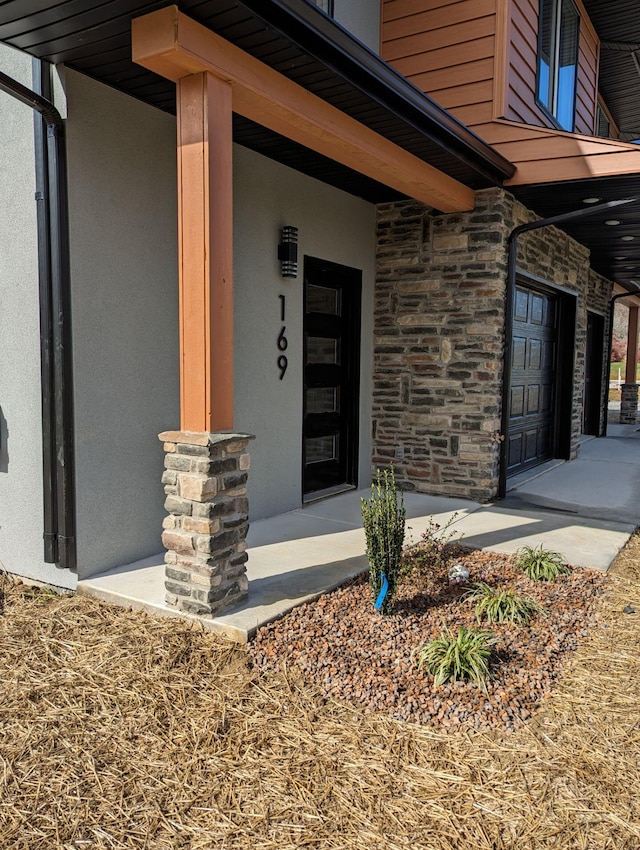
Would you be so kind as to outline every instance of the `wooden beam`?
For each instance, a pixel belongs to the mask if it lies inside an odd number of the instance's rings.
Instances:
[[[639,343],[639,325],[638,318],[640,310],[637,306],[629,307],[627,348],[625,382],[628,384],[637,384],[638,347]]]
[[[132,55],[135,62],[175,82],[189,75],[207,72],[231,84],[233,111],[344,165],[441,211],[450,212],[469,210],[474,207],[474,194],[471,189],[391,142],[180,12],[176,6],[170,6],[134,20],[132,24]]]
[[[179,80],[177,88],[180,337],[181,430],[207,432],[233,429],[234,396],[233,373],[233,325],[232,130],[231,89],[229,84],[208,73],[202,73]]]

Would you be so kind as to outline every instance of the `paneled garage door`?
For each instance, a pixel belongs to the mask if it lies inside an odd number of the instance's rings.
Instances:
[[[513,328],[511,379],[510,384],[509,415],[508,474],[512,475],[553,457],[555,426],[554,418],[557,357],[557,325],[558,315],[557,302],[554,296],[520,286],[516,289]]]

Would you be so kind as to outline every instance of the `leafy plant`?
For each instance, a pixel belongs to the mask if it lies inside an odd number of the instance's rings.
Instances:
[[[542,613],[543,609],[534,601],[520,595],[511,589],[499,591],[484,582],[478,582],[465,594],[465,598],[475,603],[475,614],[479,624],[483,618],[489,623],[514,622],[520,624],[527,624],[534,614]]]
[[[547,550],[541,544],[536,547],[524,546],[515,553],[516,566],[520,569],[531,579],[537,581],[554,581],[561,574],[569,573],[570,569],[561,554],[553,551]]]
[[[371,500],[361,499],[362,515],[366,541],[366,552],[369,564],[369,582],[375,603],[383,587],[385,576],[388,589],[380,610],[387,615],[392,609],[394,596],[399,579],[404,542],[406,513],[402,493],[397,490],[393,468],[377,471],[376,480],[371,486]]]
[[[427,528],[422,534],[419,542],[412,545],[405,550],[403,558],[403,578],[410,579],[420,586],[424,586],[430,578],[440,582],[445,582],[448,577],[448,571],[453,555],[452,539],[457,536],[457,531],[450,528],[459,516],[456,511],[442,526],[434,521],[433,516],[429,517]]]
[[[421,647],[416,653],[420,671],[424,666],[434,677],[434,685],[438,686],[448,681],[455,681],[459,679],[470,679],[484,688],[485,680],[489,673],[489,661],[492,648],[498,640],[490,631],[470,629],[460,626],[456,635],[448,629],[437,638]]]

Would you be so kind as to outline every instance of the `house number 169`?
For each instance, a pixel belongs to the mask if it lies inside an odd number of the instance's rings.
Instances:
[[[285,335],[286,330],[286,326],[283,323],[280,332],[277,339],[277,346],[279,351],[284,352],[288,346],[288,341]],[[280,354],[277,359],[277,364],[280,371],[279,378],[281,381],[284,377],[288,366],[288,359],[284,354]],[[280,317],[282,322],[284,323],[285,319],[285,295],[281,294],[279,295],[280,303]]]

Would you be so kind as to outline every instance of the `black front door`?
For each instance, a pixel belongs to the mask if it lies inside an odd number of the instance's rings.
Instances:
[[[516,289],[514,310],[509,408],[508,474],[516,474],[522,470],[540,463],[553,456],[555,433],[555,418],[558,346],[557,341],[558,307],[556,296],[519,285]]]
[[[585,360],[585,385],[584,400],[583,433],[595,436],[600,436],[600,424],[602,389],[603,367],[604,319],[601,315],[587,312],[587,330]]]
[[[303,441],[303,496],[308,498],[329,489],[356,485],[357,480],[361,274],[359,270],[305,256],[304,267],[304,334]]]

